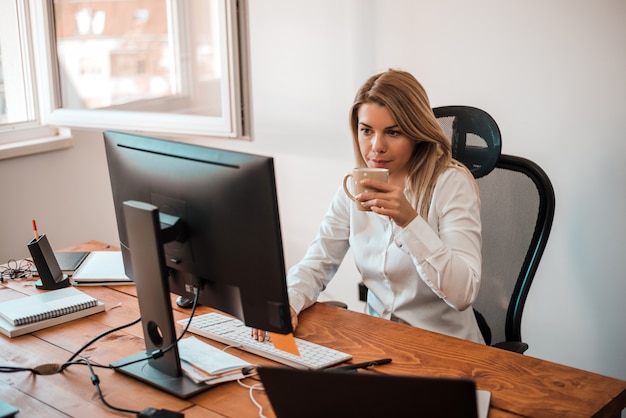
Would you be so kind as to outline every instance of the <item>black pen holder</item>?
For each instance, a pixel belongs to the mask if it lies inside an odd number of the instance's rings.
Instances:
[[[36,283],[37,288],[45,290],[51,290],[58,289],[70,286],[71,283],[67,275],[63,273],[45,234],[36,239],[31,240],[27,245],[40,278]]]

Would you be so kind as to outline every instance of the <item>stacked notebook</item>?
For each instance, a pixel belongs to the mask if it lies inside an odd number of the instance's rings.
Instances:
[[[38,330],[104,311],[105,307],[103,303],[81,291],[73,287],[70,287],[24,297],[0,303],[0,332],[12,338]]]

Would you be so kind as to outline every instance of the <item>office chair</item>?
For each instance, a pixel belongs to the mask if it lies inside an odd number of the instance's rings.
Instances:
[[[489,114],[477,108],[465,106],[446,106],[432,109],[434,113],[452,144],[453,156],[468,167],[477,181],[481,193],[482,247],[482,265],[481,288],[473,307],[476,318],[486,343],[502,349],[522,353],[529,348],[521,339],[521,318],[526,299],[550,232],[555,210],[555,199],[553,187],[545,172],[536,163],[523,158],[501,154],[501,134],[496,122]]]
[[[480,190],[483,246],[481,288],[473,307],[476,318],[486,343],[502,349],[522,353],[529,348],[521,339],[521,318],[526,299],[550,232],[555,208],[554,192],[549,178],[538,165],[524,158],[501,154],[501,134],[496,122],[490,115],[478,108],[463,106],[446,106],[432,109],[452,144],[453,156],[468,167],[476,179]]]

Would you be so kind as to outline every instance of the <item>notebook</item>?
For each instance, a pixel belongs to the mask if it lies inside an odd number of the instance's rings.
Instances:
[[[0,303],[0,332],[12,338],[21,335],[103,311],[105,307],[103,303],[73,287],[69,287],[24,297]]]
[[[122,255],[121,251],[92,251],[79,267],[73,274],[71,279],[74,284],[79,286],[84,285],[98,285],[125,284],[135,284],[126,276],[125,272]]]
[[[485,391],[477,391],[474,382],[468,379],[437,378],[425,377],[403,376],[364,372],[324,370],[306,370],[277,367],[259,367],[257,370],[273,409],[277,417],[360,417],[455,417],[480,418],[487,417],[490,393]],[[479,416],[478,397],[484,401],[487,396],[486,407],[483,402]]]
[[[0,316],[13,325],[19,326],[57,317],[92,307],[98,305],[98,300],[72,287],[68,287],[12,300],[0,303]]]
[[[86,250],[81,252],[56,252],[54,253],[57,260],[62,271],[67,274],[72,273],[78,268],[89,254]]]

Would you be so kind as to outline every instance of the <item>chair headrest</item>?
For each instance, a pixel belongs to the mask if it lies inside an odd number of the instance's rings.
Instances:
[[[469,106],[444,106],[433,108],[433,112],[452,144],[452,156],[469,168],[475,178],[483,177],[493,170],[501,154],[501,135],[499,127],[491,115],[481,109]]]

